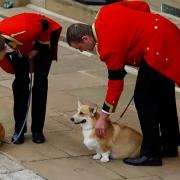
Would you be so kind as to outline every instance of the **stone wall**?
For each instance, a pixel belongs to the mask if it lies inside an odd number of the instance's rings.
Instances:
[[[50,3],[51,5],[52,3],[57,5],[58,4],[62,3],[67,4],[63,2],[65,2],[72,1],[74,4],[73,0],[11,0],[14,4],[14,6],[24,6],[30,2],[31,3],[36,5],[40,7],[46,8],[46,5],[48,8],[49,4],[51,7]],[[146,1],[155,9],[160,10],[161,4],[161,3],[165,3],[175,7],[180,8],[180,0],[144,0]],[[0,5],[2,5],[4,1],[5,0],[0,0]],[[56,6],[55,10],[57,8]]]
[[[180,0],[144,0],[146,1],[151,5],[149,6],[153,6],[151,7],[156,10],[160,10],[161,8],[161,3],[163,3],[173,6],[177,8],[180,8]]]
[[[46,8],[46,0],[30,0],[30,4],[31,3],[39,7]]]
[[[31,0],[10,0],[13,2],[14,6],[14,7],[23,6],[27,5],[30,1]],[[0,0],[0,4],[2,7],[2,5],[4,1],[5,0]]]
[[[46,0],[46,8],[51,11],[53,11],[60,14],[76,19],[80,21],[89,23],[91,24],[94,20],[94,18],[96,14],[99,7],[86,5],[80,3],[72,0]]]
[[[73,0],[44,0],[45,2],[45,8],[49,10],[72,18],[84,22],[91,24],[94,20],[94,18],[100,6],[91,6],[82,4],[77,2]],[[180,8],[180,0],[146,0],[144,1],[148,2],[153,10],[157,10],[160,11],[161,9],[161,3],[165,3],[172,6]],[[32,1],[34,0],[30,0]]]

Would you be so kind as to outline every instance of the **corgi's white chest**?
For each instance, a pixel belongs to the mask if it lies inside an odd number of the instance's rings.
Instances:
[[[87,147],[88,149],[93,150],[98,150],[99,149],[99,145],[96,139],[91,137],[92,131],[93,130],[84,130],[83,133],[84,139],[84,143]]]

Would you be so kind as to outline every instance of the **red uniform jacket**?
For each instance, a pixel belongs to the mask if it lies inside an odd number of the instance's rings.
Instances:
[[[109,73],[108,88],[104,105],[103,110],[107,112],[114,112],[117,103],[123,89],[123,78],[125,74],[123,67],[128,64],[128,65],[139,66],[141,60],[144,59],[153,68],[178,84],[180,84],[180,30],[176,26],[166,19],[159,15],[146,12],[148,10],[146,2],[130,1],[132,2],[119,2],[108,5],[101,8],[92,27],[94,36],[97,42],[97,50],[101,60],[106,63]]]
[[[38,43],[43,44],[48,44],[50,45],[50,49],[51,57],[53,60],[57,60],[57,54],[58,40],[62,29],[61,25],[58,24],[52,20],[44,16],[39,14],[29,13],[23,13],[5,19],[0,22],[0,33],[5,39],[9,41],[9,45],[15,49],[18,49],[22,55],[25,55],[33,49],[35,41],[38,41]],[[8,59],[4,58],[0,63],[0,67],[9,73],[14,73],[14,71]],[[43,30],[43,25],[42,20],[44,20],[49,23],[47,29]]]

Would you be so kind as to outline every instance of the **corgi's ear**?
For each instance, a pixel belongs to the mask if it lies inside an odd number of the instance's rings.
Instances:
[[[89,108],[89,110],[93,117],[95,116],[98,109],[98,107],[95,103],[93,106],[92,104]]]
[[[82,105],[80,101],[78,99],[78,107],[79,109]]]

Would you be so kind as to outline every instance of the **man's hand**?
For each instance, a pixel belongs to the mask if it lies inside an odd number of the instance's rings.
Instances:
[[[29,55],[27,55],[29,60],[35,59],[33,58],[37,55],[38,51],[34,50],[31,51],[27,54]]]
[[[95,131],[96,135],[100,138],[104,138],[106,133],[106,131],[109,125],[108,115],[109,117],[109,115],[103,112],[101,112],[100,116],[96,123],[95,127]]]

